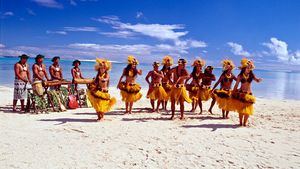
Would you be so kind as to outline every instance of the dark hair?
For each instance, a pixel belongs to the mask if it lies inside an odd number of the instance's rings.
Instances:
[[[249,82],[251,83],[254,78],[254,74],[252,70],[250,70],[249,75]],[[241,76],[245,73],[246,67],[244,68],[242,68],[240,73],[239,76]]]
[[[171,69],[170,65],[168,68],[166,65],[164,65],[161,70],[161,71],[170,70]]]
[[[60,57],[58,56],[54,56],[56,57],[53,57],[51,61],[53,62],[58,59],[60,60]]]
[[[76,63],[80,63],[78,64],[81,65],[81,62],[78,60],[74,60],[72,64],[72,66],[75,66]]]
[[[44,56],[40,54],[39,54],[35,57],[35,61],[36,63],[38,59],[43,58],[44,58]]]
[[[129,76],[129,72],[131,68],[132,70],[132,64],[128,64],[126,68],[125,69],[125,75],[128,76]],[[136,76],[138,71],[136,70],[138,69],[134,68],[133,71],[134,76]]]

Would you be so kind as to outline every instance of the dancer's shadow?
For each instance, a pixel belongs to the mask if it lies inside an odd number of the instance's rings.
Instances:
[[[170,119],[170,117],[145,117],[143,118],[122,118],[122,121],[132,121],[141,122],[156,121],[169,121]]]
[[[51,122],[61,122],[55,125],[59,125],[69,122],[80,122],[84,123],[89,122],[96,122],[96,120],[94,119],[83,119],[67,118],[58,118],[54,119],[42,119],[38,121]]]
[[[216,131],[217,129],[228,128],[234,129],[239,128],[239,125],[223,124],[202,124],[200,125],[182,125],[183,128],[210,128],[213,130],[211,131]]]
[[[115,110],[113,111],[112,111],[105,113],[105,117],[107,115],[111,116],[112,115],[120,115],[118,116],[126,114],[124,113],[126,112]],[[72,113],[75,115],[91,115],[95,116],[96,114],[96,112],[90,112],[88,113]]]

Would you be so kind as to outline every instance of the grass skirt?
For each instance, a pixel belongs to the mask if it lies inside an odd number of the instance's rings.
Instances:
[[[235,109],[233,110],[239,113],[239,114],[252,115],[254,113],[254,109],[253,104],[254,104],[256,99],[253,95],[249,93],[237,92],[233,92],[232,95],[231,103],[233,108]]]
[[[200,88],[197,86],[196,86],[189,84],[190,85],[186,85],[188,86],[186,87],[189,92],[189,95],[190,99],[194,101],[198,101],[198,92]]]
[[[163,83],[162,86],[167,94],[167,101],[170,97],[171,92],[172,88],[172,84],[171,86],[169,83]]]
[[[135,102],[141,99],[142,95],[140,92],[141,88],[142,87],[138,84],[127,84],[124,82],[123,82],[119,85],[120,91],[121,89],[120,93],[122,97],[122,101],[127,102]]]
[[[211,97],[211,89],[209,88],[205,89],[201,88],[203,89],[200,88],[199,92],[198,90],[198,98],[202,101],[206,101],[210,99]]]
[[[173,87],[170,94],[170,98],[171,100],[175,99],[175,101],[178,105],[179,101],[185,101],[189,103],[192,103],[192,101],[187,93],[187,91],[185,87],[184,86],[181,86],[177,87]]]
[[[163,101],[161,100],[167,101],[168,99],[168,94],[166,93],[164,88],[161,85],[156,87],[151,87],[148,92],[147,97],[148,98],[152,100],[159,100]]]
[[[232,98],[231,97],[231,90],[222,90],[222,89],[220,90],[216,89],[213,94],[215,98],[219,108],[226,111],[234,111],[235,109]]]
[[[96,111],[97,112],[101,112],[106,113],[104,112],[109,112],[114,104],[116,103],[116,99],[113,97],[111,97],[109,93],[100,91],[99,90],[95,91],[88,90],[87,93],[88,98],[92,106]]]

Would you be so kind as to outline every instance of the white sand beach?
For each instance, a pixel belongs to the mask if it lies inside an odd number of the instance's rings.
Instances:
[[[221,119],[221,112],[215,105],[214,115],[210,115],[206,112],[202,115],[191,113],[186,113],[186,120],[181,121],[178,117],[174,121],[169,120],[170,115],[164,112],[160,114],[147,112],[150,106],[149,102],[145,97],[134,105],[134,113],[130,115],[124,115],[124,106],[120,99],[118,90],[112,89],[111,94],[119,99],[113,111],[106,114],[104,122],[95,122],[96,116],[92,108],[83,108],[60,113],[52,112],[48,114],[19,114],[11,111],[12,89],[0,86],[0,168],[6,169],[11,168],[47,168],[51,169],[62,168],[159,168],[300,168],[300,101],[257,99],[255,106],[255,114],[250,117],[250,127],[238,127],[238,113],[230,112],[230,119],[226,120]],[[204,106],[206,111],[210,102],[205,102]],[[143,90],[144,97],[147,91]],[[187,110],[191,109],[187,105]]]

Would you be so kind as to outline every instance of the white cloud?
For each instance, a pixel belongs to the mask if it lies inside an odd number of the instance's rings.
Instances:
[[[231,48],[231,52],[236,55],[247,57],[250,57],[251,55],[251,54],[243,49],[243,46],[237,43],[232,42],[228,42],[227,45],[229,45]]]
[[[109,37],[124,38],[129,38],[134,36],[135,34],[133,32],[124,30],[120,30],[122,31],[112,32],[99,32],[99,34],[105,35]]]
[[[31,0],[37,3],[38,5],[51,8],[55,8],[62,9],[63,7],[63,5],[59,3],[55,0]]]
[[[94,27],[64,27],[64,31],[75,32],[97,32],[98,30],[98,28]]]
[[[27,9],[28,14],[35,16],[37,14],[31,9],[27,8],[26,11]]]
[[[10,11],[6,11],[8,12],[0,13],[1,14],[0,17],[2,19],[7,18],[15,15],[14,14],[14,13]]]
[[[173,42],[175,46],[173,47],[177,48],[180,53],[189,53],[186,51],[190,48],[200,48],[207,47],[207,44],[204,42],[191,39],[186,40],[182,38],[189,33],[187,32],[189,31],[180,31],[178,30],[183,30],[185,29],[184,25],[178,24],[146,24],[136,23],[138,24],[125,23],[121,22],[118,16],[104,16],[102,17],[97,19],[93,18],[92,19],[97,21],[103,23],[111,25],[113,29],[118,30],[115,32],[108,32],[100,33],[109,36],[113,36],[121,38],[134,37],[132,36],[142,35],[151,37],[160,40],[164,41],[168,40]]]
[[[136,15],[137,20],[138,19],[143,17],[144,16],[142,12],[137,12]]]
[[[47,30],[46,33],[49,34],[56,34],[65,35],[68,33],[65,31],[51,31]]]
[[[264,46],[268,47],[270,51],[269,52],[268,54],[271,55],[276,56],[276,58],[280,61],[282,61],[286,63],[296,64],[300,64],[300,51],[292,52],[291,53],[288,49],[288,44],[285,42],[278,39],[274,37],[272,37],[271,39],[270,37],[270,42],[263,43]]]
[[[7,16],[13,16],[15,14],[13,12],[9,11],[7,12],[6,12],[2,15]]]
[[[184,25],[174,24],[170,25],[154,24],[139,24],[141,23],[135,24],[125,23],[121,22],[117,16],[103,16],[103,17],[93,20],[96,20],[100,22],[112,25],[112,28],[119,30],[126,30],[131,31],[145,35],[156,38],[162,40],[177,40],[181,37],[186,35],[189,31],[175,31],[179,29],[184,29]]]
[[[5,45],[0,43],[0,48],[5,48]]]

